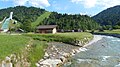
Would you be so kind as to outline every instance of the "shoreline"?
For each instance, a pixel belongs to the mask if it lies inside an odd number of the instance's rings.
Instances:
[[[94,35],[93,39],[87,44],[82,47],[86,47],[93,44],[94,43],[102,39],[104,37],[100,35]]]
[[[93,44],[94,43],[102,39],[103,37],[99,35],[94,35],[93,39],[90,41],[89,42],[89,43],[84,45],[84,46],[81,47],[75,46],[68,44],[67,44],[56,42],[53,43],[51,47],[49,44],[50,48],[49,46],[48,51],[45,52],[45,54],[44,59],[41,59],[37,64],[36,62],[37,67],[47,66],[54,67],[60,67],[62,65],[67,64],[65,63],[69,62],[69,58],[74,56],[76,54],[82,51],[86,51],[87,50],[86,47]],[[61,44],[58,46],[56,45]],[[62,48],[61,46],[62,44]],[[50,62],[51,60],[51,64]],[[49,52],[50,51],[52,52]]]
[[[107,36],[111,36],[115,37],[120,38],[120,34],[115,33],[117,34],[113,33],[93,33],[93,35],[102,35]]]

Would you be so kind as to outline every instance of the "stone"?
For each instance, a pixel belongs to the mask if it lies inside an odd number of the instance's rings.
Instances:
[[[12,64],[13,63],[7,63],[4,61],[2,61],[2,67],[13,67]]]
[[[6,59],[5,60],[9,62],[11,61],[11,58],[10,57],[6,57]]]
[[[49,57],[48,53],[46,51],[44,56]]]
[[[64,57],[68,58],[69,56],[70,58],[70,54],[68,53],[64,53],[64,55],[63,53]]]
[[[34,64],[38,67],[40,67],[40,65],[38,63]]]

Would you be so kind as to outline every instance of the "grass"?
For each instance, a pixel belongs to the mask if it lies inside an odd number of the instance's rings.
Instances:
[[[10,56],[11,54],[22,55],[26,58],[27,58],[27,61],[31,63],[31,67],[35,67],[35,63],[41,59],[42,58],[43,58],[45,52],[44,51],[45,48],[47,47],[46,42],[45,42],[34,40],[32,42],[30,37],[28,37],[20,35],[0,35],[0,61],[4,60],[6,56]],[[30,51],[28,51],[24,48],[29,44],[30,46],[31,44]]]
[[[10,54],[16,53],[20,53],[21,50],[23,50],[29,40],[29,38],[24,36],[20,36],[16,35],[17,36],[7,35],[0,35],[0,59],[4,59],[6,56],[10,56]]]
[[[108,30],[104,30],[104,32],[94,32],[97,33],[108,34],[120,34],[120,29],[115,29],[117,30],[110,30],[112,31]]]
[[[2,22],[0,25],[0,29],[2,26]]]
[[[47,47],[46,42],[36,41],[32,42],[34,43],[31,48],[31,52],[30,50],[29,53],[28,57],[27,57],[29,62],[31,62],[31,67],[36,67],[35,64],[37,62],[41,59],[43,58],[45,52],[44,51],[45,48]]]
[[[26,56],[24,57],[28,60],[27,61],[31,63],[31,67],[35,67],[35,63],[39,61],[42,57],[43,58],[45,52],[44,51],[45,48],[47,48],[47,44],[45,43],[53,41],[62,42],[73,44],[71,43],[74,42],[76,40],[81,40],[85,41],[84,38],[88,38],[92,39],[93,35],[92,37],[92,34],[88,33],[83,32],[85,33],[65,33],[49,34],[31,34],[15,35],[0,35],[0,59],[3,60],[4,60],[6,56],[10,56],[12,54],[18,54],[18,55],[22,54],[22,56]],[[26,50],[26,46],[29,45],[30,45],[29,50]]]
[[[84,32],[82,33],[64,33],[50,34],[25,34],[26,36],[30,36],[31,37],[35,40],[44,41],[49,41],[47,42],[53,41],[62,42],[70,44],[75,44],[77,40],[78,41],[81,40],[85,42],[87,41],[83,38],[87,38],[92,39],[93,38],[92,34]]]
[[[41,24],[39,23],[41,22],[46,18],[48,18],[51,13],[52,12],[46,12],[39,17],[38,18],[36,21],[31,24],[34,29],[37,25]]]

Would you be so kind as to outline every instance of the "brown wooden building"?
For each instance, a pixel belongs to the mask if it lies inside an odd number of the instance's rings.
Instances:
[[[37,32],[40,33],[51,33],[55,34],[57,31],[56,27],[58,26],[56,25],[41,25],[37,27]]]

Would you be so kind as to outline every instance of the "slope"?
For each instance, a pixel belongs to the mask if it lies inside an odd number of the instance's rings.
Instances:
[[[52,13],[50,12],[45,12],[45,13],[39,16],[35,22],[32,22],[31,26],[32,24],[32,28],[34,28],[42,22],[45,18],[49,18],[49,15]]]
[[[115,6],[107,9],[92,17],[94,20],[102,25],[113,25],[113,26],[118,24],[119,22],[120,24],[120,5],[116,6]]]

